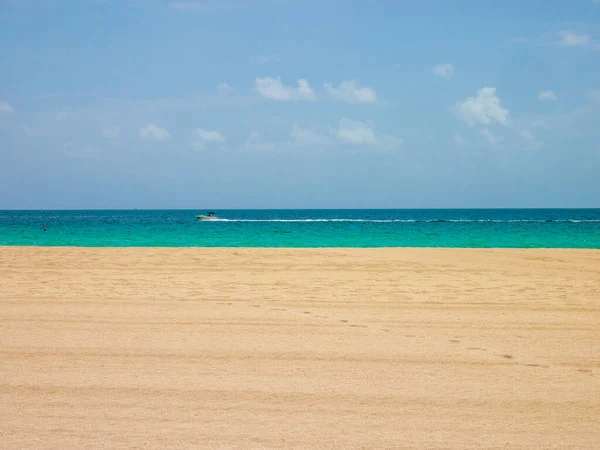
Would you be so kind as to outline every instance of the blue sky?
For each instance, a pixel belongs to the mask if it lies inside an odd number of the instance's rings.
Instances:
[[[592,0],[471,1],[415,0],[378,1],[244,0],[164,1],[156,0],[0,0],[0,209],[123,208],[301,208],[600,207],[600,2]]]

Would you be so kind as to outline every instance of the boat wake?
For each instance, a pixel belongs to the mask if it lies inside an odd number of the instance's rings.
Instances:
[[[216,222],[240,222],[273,223],[324,223],[339,222],[362,223],[600,223],[600,219],[546,219],[542,220],[534,219],[509,219],[505,220],[485,219],[395,219],[363,219],[341,218],[300,219],[230,219],[220,218],[213,221]]]

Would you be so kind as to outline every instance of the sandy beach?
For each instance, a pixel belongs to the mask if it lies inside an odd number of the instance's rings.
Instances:
[[[600,448],[600,250],[383,249],[121,249],[0,247],[0,448],[299,448],[381,448]]]

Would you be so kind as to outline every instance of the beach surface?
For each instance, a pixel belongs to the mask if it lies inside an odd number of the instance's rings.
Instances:
[[[394,249],[223,249],[0,247],[0,449],[42,448],[338,448],[342,449],[425,448],[600,448],[600,250]]]

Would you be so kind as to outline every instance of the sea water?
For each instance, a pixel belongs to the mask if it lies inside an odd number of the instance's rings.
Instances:
[[[206,212],[202,210],[166,210],[0,211],[0,245],[116,247],[148,246],[175,247],[473,247],[536,248],[600,248],[600,209],[550,209],[404,210],[400,209],[362,210],[215,210],[219,221],[198,221],[195,216]]]

